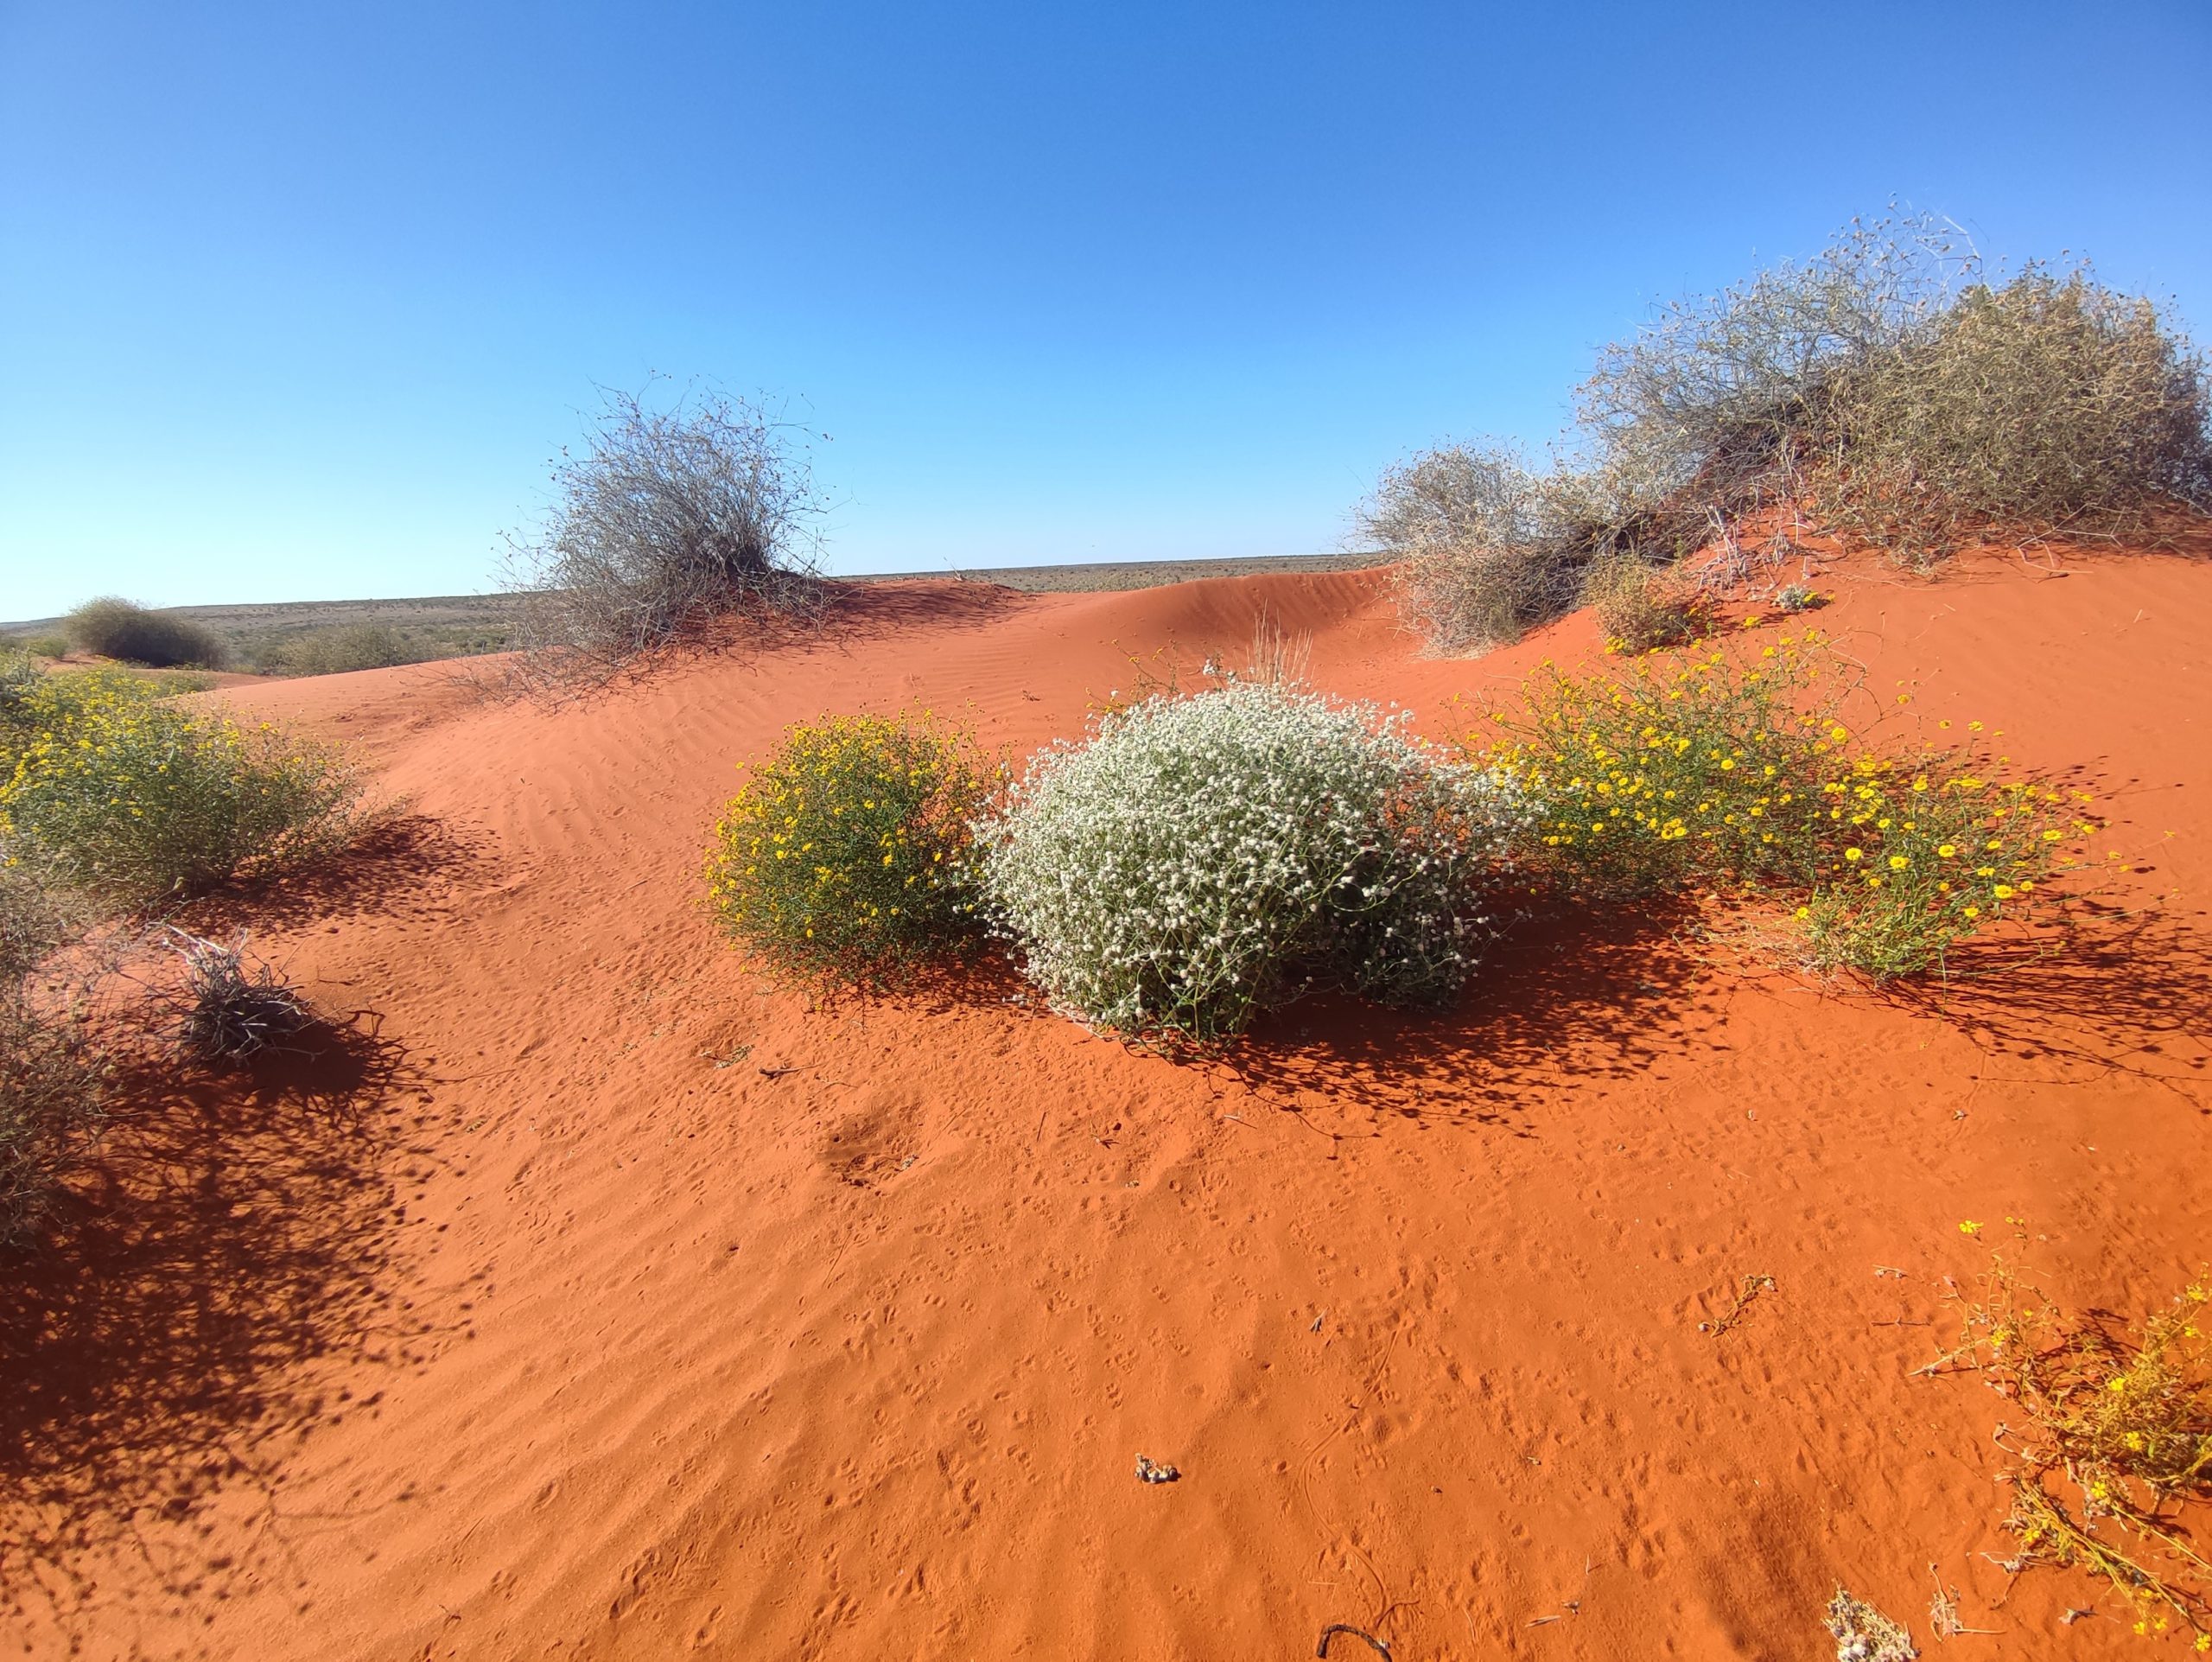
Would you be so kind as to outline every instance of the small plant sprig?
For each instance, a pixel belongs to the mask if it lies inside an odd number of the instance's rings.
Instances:
[[[2212,1562],[2182,1525],[2183,1509],[2212,1500],[2212,1341],[2204,1330],[2212,1288],[2202,1275],[2163,1308],[2129,1327],[2098,1312],[2073,1314],[2058,1308],[2002,1251],[1995,1251],[1973,1295],[1961,1294],[1961,1342],[1918,1371],[1924,1376],[1973,1371],[2010,1404],[1999,1440],[2015,1460],[2008,1527],[2022,1544],[2013,1570],[2038,1563],[2081,1568],[2108,1582],[2134,1609],[2138,1633],[2165,1632],[2178,1621],[2193,1633],[2196,1651],[2212,1652]],[[2018,1219],[2012,1219],[2018,1251],[2027,1238]]]
[[[982,812],[1001,783],[1001,770],[978,755],[968,737],[925,712],[902,716],[833,716],[790,728],[772,754],[754,765],[715,829],[705,868],[709,900],[728,935],[781,972],[819,982],[879,986],[896,970],[952,949],[979,933],[964,868],[971,819]]]

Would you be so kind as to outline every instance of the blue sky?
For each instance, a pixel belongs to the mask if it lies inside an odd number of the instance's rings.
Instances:
[[[543,506],[546,462],[603,383],[637,387],[656,371],[785,398],[824,433],[816,469],[839,504],[828,529],[832,570],[860,570],[1319,551],[1342,543],[1351,506],[1391,459],[1448,436],[1548,436],[1593,351],[1661,300],[1727,282],[1896,197],[1958,218],[1995,255],[2090,252],[2109,281],[2177,298],[2201,339],[2212,334],[2212,10],[2199,1],[1878,4],[130,4],[0,2],[0,618],[43,615],[101,591],[161,604],[463,592],[494,586],[497,536]]]

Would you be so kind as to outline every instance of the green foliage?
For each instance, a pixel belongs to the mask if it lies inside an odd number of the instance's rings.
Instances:
[[[1027,974],[1060,1007],[1096,1025],[1147,1038],[1208,1045],[1240,1034],[1255,1016],[1324,986],[1395,1003],[1436,1002],[1455,992],[1472,970],[1484,932],[1480,902],[1517,812],[1513,793],[1486,774],[1431,752],[1406,736],[1403,720],[1266,682],[1233,682],[1217,691],[1150,700],[1104,716],[1087,743],[1043,752],[983,835],[982,882],[997,922],[1013,938]]]
[[[63,625],[67,640],[79,651],[155,668],[185,667],[219,669],[228,661],[229,649],[223,638],[202,624],[171,613],[151,610],[118,597],[102,597],[86,602],[69,614]]]
[[[717,826],[705,869],[710,901],[730,937],[778,970],[804,979],[868,985],[882,984],[893,971],[950,951],[977,932],[962,875],[970,821],[995,789],[997,773],[977,758],[967,740],[925,713],[918,716],[834,716],[791,727],[774,752],[754,766]]]
[[[0,834],[30,845],[62,882],[114,904],[143,907],[169,896],[198,894],[232,877],[259,875],[322,858],[350,841],[358,829],[362,777],[333,750],[288,738],[266,723],[245,729],[219,715],[179,707],[144,681],[116,671],[49,673],[10,707],[0,729]]]
[[[1733,885],[1790,903],[1816,965],[1859,970],[1878,980],[1941,966],[1952,944],[2031,905],[2040,886],[2090,830],[2085,804],[2032,779],[1995,780],[1991,765],[1967,749],[1901,751],[1856,744],[1841,712],[1853,689],[1816,630],[1783,637],[1756,657],[1722,651],[1639,660],[1616,674],[1573,678],[1548,665],[1526,685],[1519,709],[1498,714],[1476,748],[1480,761],[1516,780],[1537,820],[1529,863],[1573,894],[1630,899],[1700,886]]]

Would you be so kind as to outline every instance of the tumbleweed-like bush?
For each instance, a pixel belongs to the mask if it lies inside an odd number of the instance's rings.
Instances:
[[[228,942],[206,939],[170,926],[162,933],[181,962],[184,977],[175,1038],[181,1049],[198,1060],[238,1064],[270,1049],[277,1049],[315,1023],[315,1013],[308,1003],[266,962],[248,959],[244,934]]]
[[[1605,349],[1577,395],[1576,423],[1548,469],[1534,470],[1509,446],[1449,444],[1389,469],[1356,517],[1367,542],[1400,560],[1404,610],[1434,644],[1446,650],[1502,643],[1586,600],[1589,575],[1631,564],[1663,567],[1715,542],[1742,556],[1736,533],[1756,527],[1777,564],[1808,535],[1836,534],[1924,567],[1975,539],[2156,534],[2170,514],[2212,512],[2212,373],[2169,310],[2101,285],[2086,264],[2059,271],[2034,265],[1998,285],[1956,228],[1928,216],[1897,216],[1853,225],[1814,260],[1779,264],[1715,294],[1663,307],[1642,329]]]
[[[814,561],[815,526],[822,510],[797,429],[755,404],[696,389],[662,408],[626,392],[608,392],[580,455],[563,449],[552,469],[556,499],[547,519],[533,532],[510,536],[511,586],[523,596],[519,639],[533,672],[556,681],[601,678],[731,615],[785,618],[811,614],[822,603]]]
[[[963,873],[971,818],[982,810],[997,783],[997,771],[978,757],[965,736],[925,714],[906,716],[835,716],[791,727],[772,755],[754,765],[716,827],[705,871],[710,902],[729,936],[773,968],[804,979],[861,985],[882,984],[895,971],[949,951],[977,932]]]
[[[1472,971],[1484,933],[1481,901],[1518,815],[1515,793],[1484,770],[1447,760],[1408,736],[1404,719],[1273,683],[1249,680],[1187,697],[1160,697],[1103,715],[1085,742],[1058,745],[1036,757],[1002,810],[981,826],[982,891],[1029,977],[1061,1009],[1098,1027],[1169,1042],[1225,1041],[1255,1016],[1317,988],[1339,988],[1391,1004],[1434,1003],[1457,991]]]
[[[1934,560],[1975,536],[2117,536],[2149,531],[2162,508],[2212,508],[2212,379],[2177,326],[2152,302],[2102,287],[2086,266],[2063,272],[2033,267],[2001,288],[1975,284],[1883,353],[1871,354],[1836,378],[1828,418],[1834,435],[1817,481],[1827,521],[1910,563]]]

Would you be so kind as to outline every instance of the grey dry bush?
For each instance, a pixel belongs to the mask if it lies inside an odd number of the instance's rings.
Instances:
[[[510,536],[510,587],[524,598],[519,636],[533,672],[556,682],[602,678],[731,614],[782,620],[810,614],[822,603],[815,557],[821,506],[798,428],[754,403],[696,387],[663,409],[625,391],[607,391],[581,455],[563,449],[551,473],[556,497],[547,520],[533,532]]]
[[[1715,541],[1735,551],[1738,530],[1763,525],[1776,563],[1808,534],[1840,532],[1923,565],[1979,537],[2144,535],[2167,509],[2212,511],[2207,365],[2166,310],[2101,286],[2086,264],[2062,271],[2033,265],[1999,287],[1986,279],[1980,257],[1954,227],[1928,216],[1896,216],[1853,224],[1815,260],[1779,265],[1710,296],[1669,305],[1633,336],[1606,347],[1577,395],[1576,432],[1546,468],[1534,469],[1510,446],[1446,444],[1390,469],[1357,516],[1363,533],[1402,561],[1406,610],[1441,648],[1499,644],[1589,598],[1590,582],[1626,563],[1664,567]]]
[[[118,597],[106,596],[86,602],[68,614],[63,622],[64,637],[78,650],[149,667],[219,669],[229,661],[229,647],[224,638],[205,625],[175,614],[154,610]]]
[[[1485,773],[1433,754],[1406,734],[1404,720],[1268,681],[1234,681],[1217,691],[1154,699],[1103,716],[1087,742],[1041,752],[1001,810],[977,827],[981,887],[988,912],[1014,942],[1026,973],[1062,1009],[1102,1028],[1171,1043],[1214,1044],[1309,990],[1332,987],[1389,1003],[1433,1003],[1451,996],[1471,972],[1483,936],[1482,894],[1501,860],[1516,815],[1512,789]]]
[[[86,928],[87,916],[60,888],[46,881],[21,850],[0,844],[0,1247],[21,1239],[38,1223],[59,1180],[87,1145],[102,1117],[107,1070],[103,1057],[86,1034],[70,977],[56,966],[57,956]]]
[[[226,943],[200,937],[170,925],[162,931],[169,947],[182,963],[185,982],[176,1037],[181,1049],[199,1060],[236,1063],[276,1048],[312,1025],[315,1018],[312,1007],[264,961],[248,959],[244,933]]]

